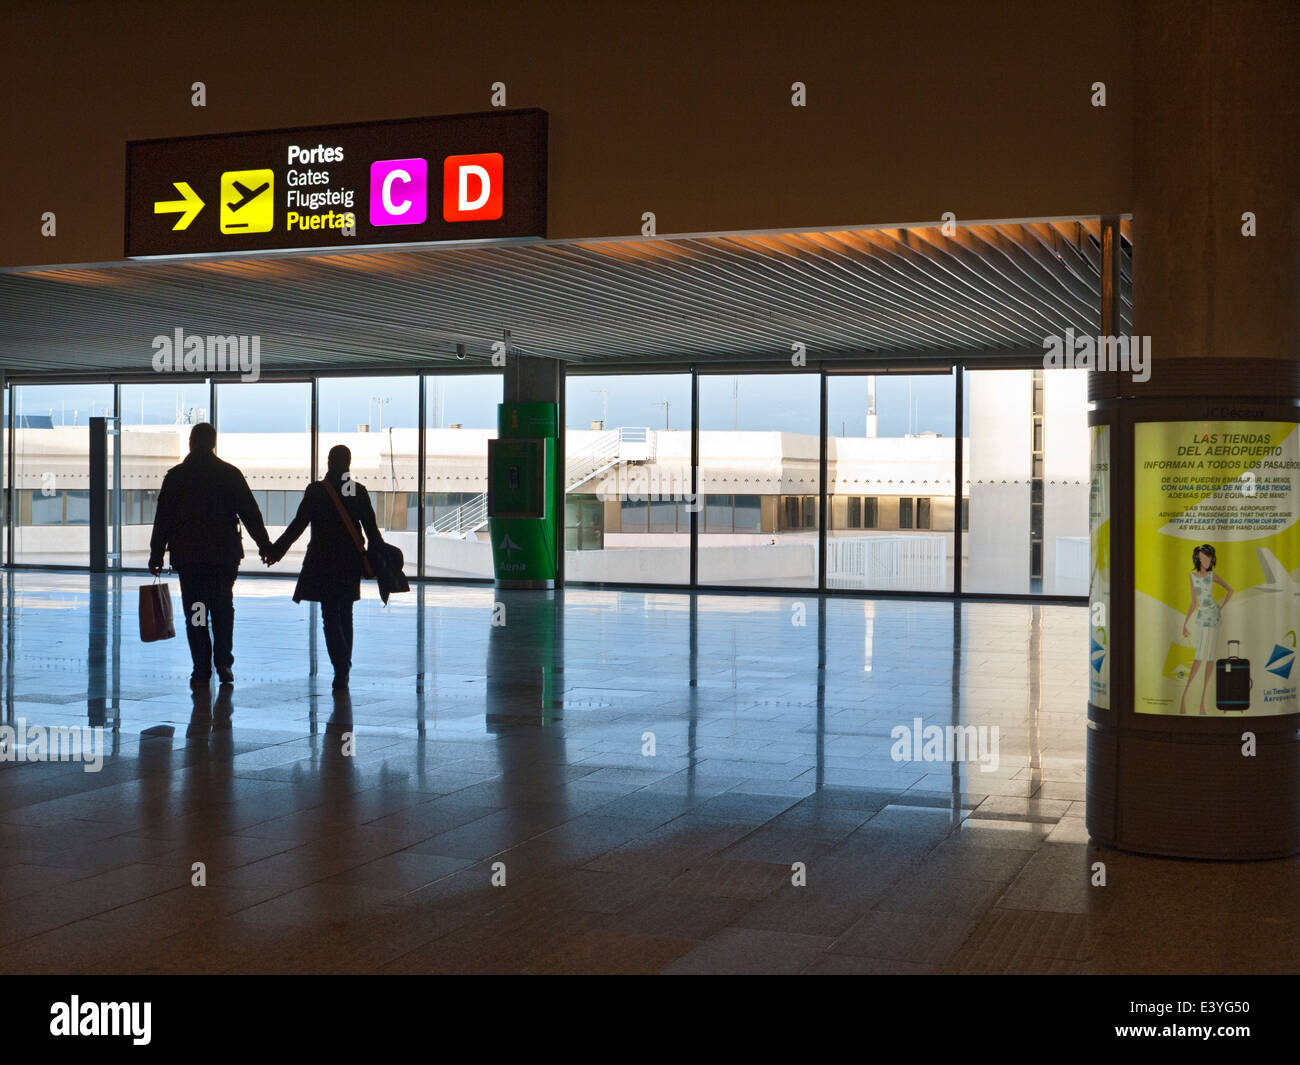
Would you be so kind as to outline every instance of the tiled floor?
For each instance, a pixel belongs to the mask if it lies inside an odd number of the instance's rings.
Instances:
[[[77,764],[7,763],[0,767],[0,970],[11,972],[1212,972],[1300,970],[1300,863],[1209,864],[1148,858],[1092,848],[1083,825],[1085,611],[1071,607],[567,590],[560,598],[442,585],[359,607],[351,699],[333,700],[318,620],[282,580],[246,578],[237,582],[236,685],[230,698],[190,700],[183,643],[140,644],[134,619],[140,579],[20,572],[0,575],[3,720],[50,726],[108,723],[110,756],[97,774]],[[998,727],[999,767],[893,760],[891,730],[915,721]],[[1105,862],[1106,887],[1092,886],[1095,861]],[[201,861],[207,886],[191,885]]]

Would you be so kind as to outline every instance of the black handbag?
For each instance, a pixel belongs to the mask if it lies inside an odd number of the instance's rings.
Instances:
[[[367,548],[365,554],[377,583],[381,600],[386,604],[390,595],[410,591],[409,583],[403,572],[404,557],[399,548],[382,541]]]

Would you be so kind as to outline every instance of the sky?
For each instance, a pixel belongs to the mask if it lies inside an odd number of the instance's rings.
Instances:
[[[700,426],[701,430],[776,430],[817,435],[819,426],[819,382],[817,374],[701,375]],[[690,375],[685,373],[567,377],[566,420],[568,428],[584,429],[603,416],[608,426],[644,426],[655,429],[690,429]],[[416,377],[321,378],[319,398],[320,430],[351,432],[362,424],[380,427],[415,427],[419,415]],[[235,432],[307,432],[309,425],[310,386],[305,381],[220,384],[218,392],[219,430]],[[876,376],[877,410],[881,437],[931,431],[950,437],[954,431],[952,374]],[[468,428],[494,428],[502,388],[499,374],[437,376],[428,379],[428,423],[432,427],[459,423]],[[89,416],[111,412],[113,387],[104,385],[63,385],[59,386],[15,386],[17,410],[26,415],[51,415],[55,425],[85,425]],[[211,418],[207,385],[148,384],[122,386],[124,425],[174,425],[177,411],[198,408]],[[836,375],[828,380],[828,424],[831,435],[863,436],[865,432],[867,378],[860,375]]]

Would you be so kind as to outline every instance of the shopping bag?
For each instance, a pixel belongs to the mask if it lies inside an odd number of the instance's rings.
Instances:
[[[155,584],[140,586],[139,609],[140,637],[143,642],[152,642],[174,638],[175,634],[169,585],[155,580]]]
[[[1228,641],[1229,657],[1216,660],[1216,705],[1219,710],[1245,712],[1250,706],[1252,685],[1249,660],[1239,657],[1240,644],[1238,640]]]
[[[1194,660],[1195,648],[1175,643],[1171,643],[1161,674],[1170,680],[1185,681],[1189,674]]]

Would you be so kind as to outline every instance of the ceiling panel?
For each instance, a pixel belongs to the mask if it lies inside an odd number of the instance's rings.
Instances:
[[[164,333],[258,335],[264,372],[319,370],[357,371],[489,363],[493,345],[508,329],[513,350],[605,368],[655,362],[731,363],[789,359],[794,343],[805,345],[809,361],[878,358],[903,362],[956,355],[981,358],[1043,351],[1043,338],[1069,329],[1096,334],[1100,302],[1100,222],[1084,220],[935,227],[874,228],[617,240],[508,243],[191,261],[151,261],[23,270],[0,273],[0,365],[10,376],[150,373],[154,337]],[[1131,330],[1131,246],[1127,221],[1122,224],[1124,332]]]

